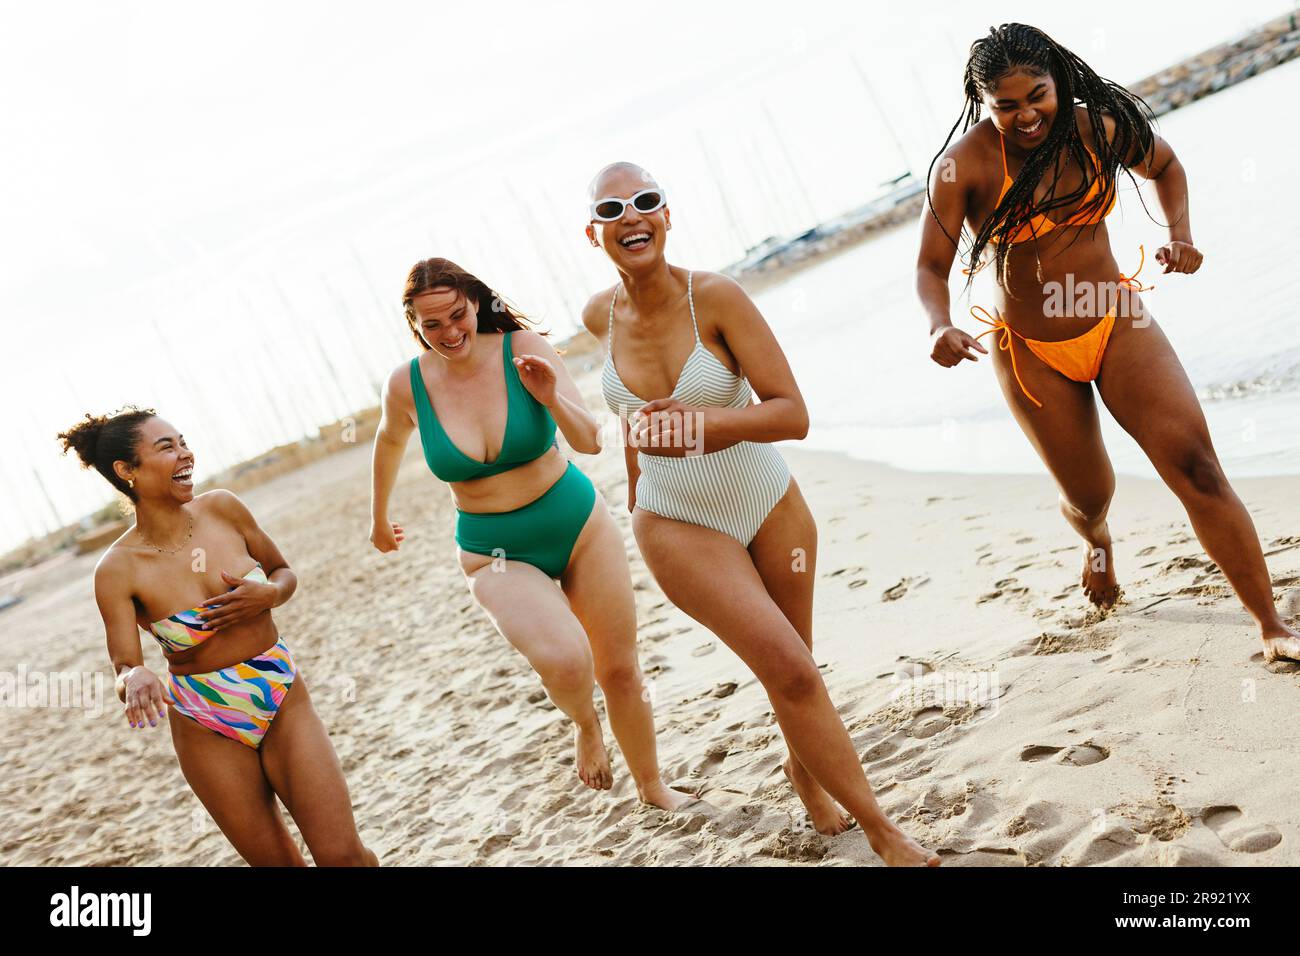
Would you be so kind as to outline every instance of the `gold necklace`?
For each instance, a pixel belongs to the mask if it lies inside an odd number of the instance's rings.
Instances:
[[[169,549],[162,548],[154,544],[145,537],[142,532],[139,533],[141,541],[146,545],[161,553],[172,554],[177,553],[189,542],[192,537],[194,519],[190,514],[188,528],[184,538],[175,548]]]

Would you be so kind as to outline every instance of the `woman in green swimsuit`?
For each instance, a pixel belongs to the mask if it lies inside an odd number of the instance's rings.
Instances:
[[[623,539],[594,486],[560,451],[555,442],[556,425],[575,452],[599,453],[598,427],[553,347],[482,281],[444,258],[419,261],[409,273],[403,298],[406,319],[422,353],[393,372],[384,389],[382,417],[374,445],[371,543],[382,553],[398,550],[405,533],[388,517],[389,500],[409,437],[418,427],[427,464],[436,477],[448,483],[457,508],[458,557],[471,592],[505,638],[529,660],[553,702],[575,722],[576,766],[581,781],[593,789],[611,789],[612,773],[593,699],[594,681],[603,691],[612,731],[620,745],[642,801],[671,811],[692,798],[665,785],[658,769],[653,716],[636,655],[635,606]]]

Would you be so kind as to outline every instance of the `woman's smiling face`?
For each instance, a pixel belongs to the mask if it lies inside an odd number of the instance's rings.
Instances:
[[[1006,137],[1026,149],[1032,149],[1044,141],[1051,127],[1058,108],[1055,83],[1050,74],[1040,74],[1023,67],[1017,67],[1001,77],[992,89],[983,94],[984,104],[995,127]]]
[[[637,269],[663,258],[667,230],[671,229],[670,213],[666,205],[650,213],[639,212],[630,202],[625,202],[622,218],[611,222],[593,221],[587,226],[586,233],[593,245],[600,245],[619,269]],[[604,169],[593,182],[590,193],[593,202],[608,198],[629,200],[636,194],[650,188],[658,188],[652,176],[641,168],[631,164],[618,163]]]
[[[477,302],[457,290],[439,286],[410,300],[416,319],[416,326],[427,345],[444,359],[459,360],[469,354],[477,333]]]
[[[193,499],[193,478],[194,456],[186,444],[183,436],[167,421],[157,416],[141,423],[137,431],[136,445],[137,465],[133,467],[126,462],[115,462],[114,467],[119,476],[134,483],[133,490],[139,500],[154,498],[170,498],[183,503]]]

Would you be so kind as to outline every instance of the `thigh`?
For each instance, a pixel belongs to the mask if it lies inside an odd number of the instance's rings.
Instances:
[[[748,549],[756,569],[768,593],[807,645],[811,647],[812,637],[813,600],[816,575],[817,527],[799,487],[792,477],[786,493],[767,517]]]
[[[806,644],[767,591],[748,551],[729,535],[689,523],[657,516],[639,509],[634,514],[634,529],[640,550],[662,591],[675,605],[724,641],[765,684],[812,660]]]
[[[1171,344],[1153,318],[1144,326],[1136,326],[1128,322],[1113,334],[1098,380],[1099,391],[1108,409],[1117,421],[1136,441],[1164,477],[1198,457],[1212,454],[1212,443],[1204,414],[1193,388]]]
[[[332,865],[341,859],[359,856],[360,848],[349,791],[338,759],[323,723],[315,711],[306,683],[300,673],[284,699],[263,740],[260,753],[266,777],[292,816],[317,865]]]
[[[561,586],[577,619],[587,635],[598,672],[620,667],[636,667],[636,611],[627,552],[623,536],[609,513],[603,497],[598,494],[591,514],[575,546],[570,562],[561,579]]]
[[[536,669],[561,660],[572,661],[575,657],[590,662],[591,652],[582,627],[576,618],[565,595],[552,579],[533,565],[521,562],[497,559],[483,565],[466,576],[473,597],[489,616],[498,630]]]
[[[275,795],[263,769],[258,750],[207,729],[172,710],[169,717],[175,749],[184,776],[197,797],[242,858],[252,866],[303,865],[304,861],[276,806]]]
[[[1054,478],[1066,500],[1086,511],[1092,511],[1108,502],[1114,490],[1114,471],[1101,436],[1099,415],[1091,383],[1073,381],[1044,363],[1017,338],[1014,343],[1016,365],[1025,384],[1042,403],[1042,407],[1035,406],[1024,394],[1018,382],[1008,353],[997,349],[991,350],[1000,387],[1017,422]]]

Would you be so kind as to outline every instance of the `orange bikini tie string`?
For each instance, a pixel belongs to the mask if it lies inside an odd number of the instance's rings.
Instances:
[[[1119,285],[1136,292],[1149,291],[1155,288],[1154,285],[1148,286],[1143,285],[1137,278],[1144,266],[1145,259],[1144,246],[1140,244],[1139,248],[1140,256],[1139,266],[1133,275],[1129,276],[1121,272]]]
[[[1037,406],[1041,408],[1042,404],[1027,388],[1020,377],[1013,347],[1014,337],[1018,335],[1005,321],[999,318],[995,320],[982,306],[973,306],[970,310],[971,316],[992,328],[976,337],[976,341],[985,336],[1001,330],[1002,334],[997,339],[998,348],[1009,353],[1015,377],[1024,394]],[[977,310],[984,315],[977,314]]]

